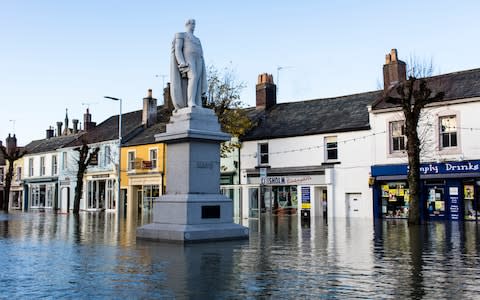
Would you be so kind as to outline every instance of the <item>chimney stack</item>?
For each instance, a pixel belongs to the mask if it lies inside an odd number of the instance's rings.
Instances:
[[[17,148],[17,141],[15,133],[12,138],[10,134],[9,134],[6,140],[6,149],[8,154],[13,154]]]
[[[88,109],[87,107],[86,112],[84,115],[84,130],[86,131],[90,131],[88,130],[93,129],[96,125],[96,123],[91,121],[92,119],[92,117],[90,113],[89,112],[89,107]]]
[[[142,124],[146,127],[149,127],[156,123],[157,119],[157,99],[152,97],[152,89],[149,89],[148,92],[147,97],[143,98]]]
[[[164,105],[165,108],[170,111],[174,111],[172,110],[174,109],[172,100],[170,92],[170,84],[169,81],[163,91]]]
[[[391,87],[402,81],[406,81],[406,63],[398,59],[397,49],[392,49],[390,53],[386,55],[386,61],[383,67],[384,83],[384,89],[386,90]]]
[[[49,127],[46,131],[46,139],[49,139],[53,137],[54,135],[54,131],[53,127],[49,126]]]
[[[72,119],[73,127],[73,134],[79,133],[78,132],[78,126],[79,120],[77,119]]]
[[[57,123],[57,136],[61,136],[62,134],[62,127],[63,123],[59,121]]]
[[[276,86],[273,81],[273,77],[271,74],[263,73],[258,76],[258,81],[256,87],[256,109],[268,109],[276,104]]]

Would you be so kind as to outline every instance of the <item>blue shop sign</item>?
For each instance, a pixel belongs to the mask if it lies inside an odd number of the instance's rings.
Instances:
[[[420,175],[444,174],[467,173],[471,173],[480,172],[480,160],[473,160],[471,161],[450,162],[434,163],[427,163],[421,164],[420,169]],[[371,175],[375,177],[377,176],[398,175],[408,175],[408,164],[398,164],[396,165],[379,165],[371,167]]]

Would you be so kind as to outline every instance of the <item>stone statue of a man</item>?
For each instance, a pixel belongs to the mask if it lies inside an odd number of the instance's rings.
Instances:
[[[171,68],[171,95],[173,104],[176,110],[187,107],[202,106],[202,96],[206,95],[207,89],[206,70],[203,55],[202,47],[199,39],[193,34],[195,27],[195,20],[189,19],[186,23],[186,32],[176,33],[172,45]]]

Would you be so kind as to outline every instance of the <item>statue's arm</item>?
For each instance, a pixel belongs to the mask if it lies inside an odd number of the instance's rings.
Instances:
[[[185,59],[183,53],[183,49],[184,37],[183,33],[177,33],[175,36],[175,47],[174,45],[175,53],[175,57],[179,66],[185,66],[186,64]]]

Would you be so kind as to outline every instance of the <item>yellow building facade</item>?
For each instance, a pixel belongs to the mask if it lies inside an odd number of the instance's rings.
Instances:
[[[165,145],[161,143],[126,146],[121,148],[121,186],[122,190],[126,190],[126,204],[127,216],[146,216],[150,215],[153,208],[153,201],[158,199],[165,192]]]

